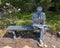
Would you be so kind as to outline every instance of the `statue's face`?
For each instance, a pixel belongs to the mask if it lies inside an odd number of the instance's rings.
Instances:
[[[37,10],[38,14],[39,13],[43,12],[41,10]]]
[[[40,13],[42,12],[42,7],[37,7],[37,12]]]
[[[43,11],[41,10],[37,10],[38,13],[41,13]]]

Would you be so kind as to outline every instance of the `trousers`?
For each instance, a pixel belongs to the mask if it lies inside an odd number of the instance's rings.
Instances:
[[[40,29],[40,35],[39,42],[42,43],[44,39],[44,25],[40,24],[32,24],[32,25],[35,30],[35,26],[36,27]]]

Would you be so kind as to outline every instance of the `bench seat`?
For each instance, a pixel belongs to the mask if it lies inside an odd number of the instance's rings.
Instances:
[[[33,27],[31,26],[8,26],[7,30],[33,30]]]
[[[13,38],[16,39],[16,32],[15,31],[27,31],[34,30],[32,26],[8,26],[6,30],[9,31],[13,31],[12,34],[13,32]],[[45,25],[44,26],[45,29],[49,29],[49,26]],[[39,27],[39,25],[36,26],[40,28],[42,27]]]
[[[21,31],[24,30],[22,31],[27,30],[34,30],[32,26],[8,26],[6,30],[11,30],[9,31],[14,30],[19,30]],[[47,31],[50,27],[48,25],[44,25],[44,27]],[[37,25],[38,27],[40,26],[38,25]],[[40,28],[42,28],[41,26]]]

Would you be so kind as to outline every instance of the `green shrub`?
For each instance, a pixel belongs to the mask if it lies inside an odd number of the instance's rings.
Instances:
[[[19,25],[17,26],[22,25],[31,25],[32,21],[30,20],[18,20],[16,23],[16,25]]]

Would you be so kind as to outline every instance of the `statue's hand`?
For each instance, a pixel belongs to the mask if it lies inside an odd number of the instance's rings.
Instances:
[[[37,23],[38,22],[39,23],[43,23],[43,19],[38,19]]]

